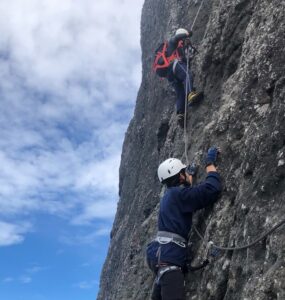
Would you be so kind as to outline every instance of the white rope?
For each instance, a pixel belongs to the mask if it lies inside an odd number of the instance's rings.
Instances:
[[[188,144],[187,125],[187,117],[188,99],[188,90],[190,83],[189,72],[189,68],[190,52],[188,47],[187,52],[187,59],[186,78],[185,97],[185,102],[184,121],[184,153],[187,165],[189,164],[188,151]],[[204,0],[202,0],[198,10],[195,17],[192,25],[191,30],[192,31],[203,4]]]
[[[188,144],[187,125],[187,117],[188,99],[188,88],[190,84],[189,71],[189,59],[190,61],[189,54],[190,56],[189,47],[187,50],[187,62],[186,73],[186,77],[185,96],[185,102],[184,121],[184,152],[187,166],[188,164],[189,166],[188,149]]]
[[[192,31],[198,16],[202,7],[204,0],[202,0],[198,10],[195,17],[192,25],[191,30]]]

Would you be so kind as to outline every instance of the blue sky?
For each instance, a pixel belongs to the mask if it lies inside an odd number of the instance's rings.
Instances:
[[[100,271],[106,255],[110,233],[118,199],[118,172],[123,138],[129,121],[132,116],[136,97],[141,78],[140,19],[143,0],[83,0],[79,1],[71,0],[0,0],[0,167],[0,299],[11,300],[70,300],[77,299],[84,300],[95,299],[98,291]]]

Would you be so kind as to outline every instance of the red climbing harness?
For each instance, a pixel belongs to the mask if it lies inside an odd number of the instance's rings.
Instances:
[[[167,56],[167,51],[168,43],[167,41],[163,43],[159,46],[155,52],[155,58],[153,64],[153,70],[161,77],[166,77],[167,75],[167,70],[170,64],[176,59],[181,59],[181,57],[179,53],[179,49],[184,47],[183,46],[183,41],[181,40],[178,44],[177,48],[173,52],[170,56]]]

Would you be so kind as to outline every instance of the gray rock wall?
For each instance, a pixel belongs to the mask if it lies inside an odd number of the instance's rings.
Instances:
[[[195,215],[194,222],[205,237],[205,241],[211,240],[220,245],[230,246],[249,243],[284,217],[285,181],[285,76],[284,72],[285,58],[284,52],[285,42],[285,1],[247,0],[206,0],[194,27],[193,43],[198,46],[199,52],[190,66],[195,74],[195,86],[205,92],[205,100],[188,112],[188,140],[187,155],[202,165],[203,154],[210,145],[218,145],[223,150],[218,166],[223,178],[224,188],[222,198],[212,207]],[[146,0],[143,8],[141,26],[141,37],[143,72],[142,82],[138,95],[134,116],[127,131],[123,147],[120,171],[120,199],[111,237],[109,252],[102,272],[98,300],[131,299],[149,299],[153,278],[144,261],[145,247],[156,231],[157,212],[162,191],[156,173],[158,163],[171,156],[185,160],[183,130],[176,125],[174,92],[166,80],[161,80],[151,72],[153,53],[160,41],[170,36],[178,26],[190,28],[201,1],[171,0]],[[205,269],[189,274],[186,279],[187,299],[224,299],[228,300],[243,299],[265,300],[274,299],[285,299],[285,230],[284,226],[250,249],[231,252],[223,252]],[[193,232],[190,239],[193,244],[194,259],[192,264],[199,264],[205,253],[205,246]],[[204,168],[200,167],[197,182],[205,177]]]

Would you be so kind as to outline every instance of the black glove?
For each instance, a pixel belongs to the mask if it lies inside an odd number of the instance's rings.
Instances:
[[[190,46],[191,46],[191,42],[190,37],[189,39],[188,37],[184,39],[184,45],[185,47]]]
[[[189,33],[188,37],[192,37],[193,33],[192,30],[188,29],[190,30],[187,29],[188,33]]]
[[[195,176],[197,173],[198,168],[196,164],[193,162],[192,164],[187,166],[185,170],[185,171],[188,175]]]
[[[206,167],[210,165],[216,165],[217,155],[218,157],[219,150],[218,148],[214,146],[215,147],[210,147],[208,150],[206,158]]]

